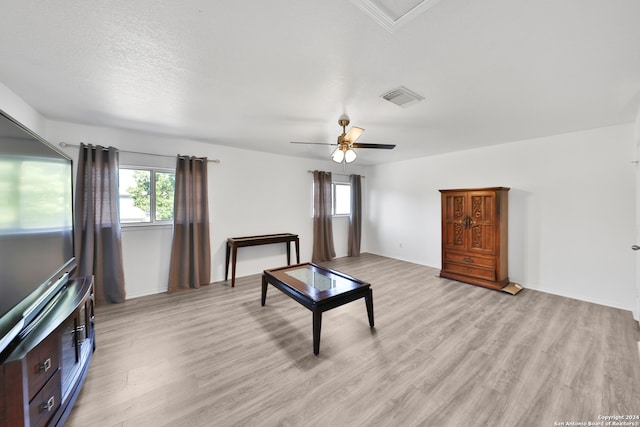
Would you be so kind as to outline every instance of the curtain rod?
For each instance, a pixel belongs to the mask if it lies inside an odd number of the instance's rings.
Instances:
[[[332,175],[347,176],[352,176],[348,174],[333,173],[332,171]],[[309,170],[306,172],[313,174],[314,172],[313,170]],[[363,175],[360,175],[362,179],[363,178],[367,178]]]
[[[133,151],[123,150],[118,150],[121,152],[133,154],[137,154],[154,156],[163,157],[174,158],[177,156],[165,155],[161,154],[149,153]],[[61,142],[58,144],[62,147],[75,147],[79,149],[80,145],[74,144],[70,144],[65,142]],[[219,164],[221,160],[217,159],[208,159],[208,162],[213,163]],[[186,157],[184,156],[176,155],[179,157]]]

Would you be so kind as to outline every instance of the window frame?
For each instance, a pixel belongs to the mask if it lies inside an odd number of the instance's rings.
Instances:
[[[120,225],[122,228],[147,227],[152,227],[165,226],[163,227],[173,226],[174,219],[168,220],[156,220],[156,173],[169,173],[175,175],[175,169],[163,167],[137,166],[136,165],[119,165],[118,172],[123,169],[137,171],[148,171],[150,175],[150,180],[149,184],[150,188],[149,200],[150,204],[150,212],[149,210],[150,221],[146,222],[123,222],[120,219]],[[120,188],[118,188],[118,194],[120,198]],[[175,196],[175,186],[174,188],[174,198]],[[117,184],[120,186],[120,182]]]

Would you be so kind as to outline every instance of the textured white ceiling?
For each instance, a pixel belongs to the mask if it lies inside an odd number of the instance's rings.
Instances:
[[[336,119],[345,112],[354,124],[367,130],[358,142],[398,144],[394,151],[360,150],[358,163],[372,164],[634,121],[640,102],[640,2],[636,0],[442,0],[391,34],[349,0],[297,0],[225,2],[205,0],[162,1],[156,0],[68,1],[62,2],[25,0],[4,3],[0,15],[0,80],[49,119],[154,132],[263,151],[327,159],[331,147],[293,145],[289,141],[335,141],[340,131]],[[382,94],[401,85],[425,97],[424,102],[402,109],[380,98]]]

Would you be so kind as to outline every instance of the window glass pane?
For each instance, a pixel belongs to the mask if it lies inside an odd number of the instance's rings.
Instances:
[[[166,172],[155,172],[155,197],[156,201],[155,206],[155,221],[173,221],[174,200],[175,178],[175,174]]]
[[[119,169],[120,217],[120,223],[139,223],[150,222],[150,170]]]
[[[346,215],[350,214],[350,184],[335,184],[334,187],[334,215]]]

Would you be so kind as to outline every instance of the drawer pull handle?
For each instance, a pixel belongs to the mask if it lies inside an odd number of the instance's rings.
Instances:
[[[470,263],[474,263],[473,259],[469,257],[465,257],[464,259],[463,257],[463,261]]]
[[[76,327],[75,331],[79,339],[76,339],[76,344],[79,346],[83,344],[85,340],[84,333],[85,329],[85,325],[81,325]]]
[[[47,401],[42,403],[41,412],[46,412],[44,411],[50,412],[53,408],[55,405],[55,397],[53,396],[51,396]]]
[[[52,359],[48,358],[47,359],[40,363],[40,372],[47,372],[51,367],[51,360]]]

